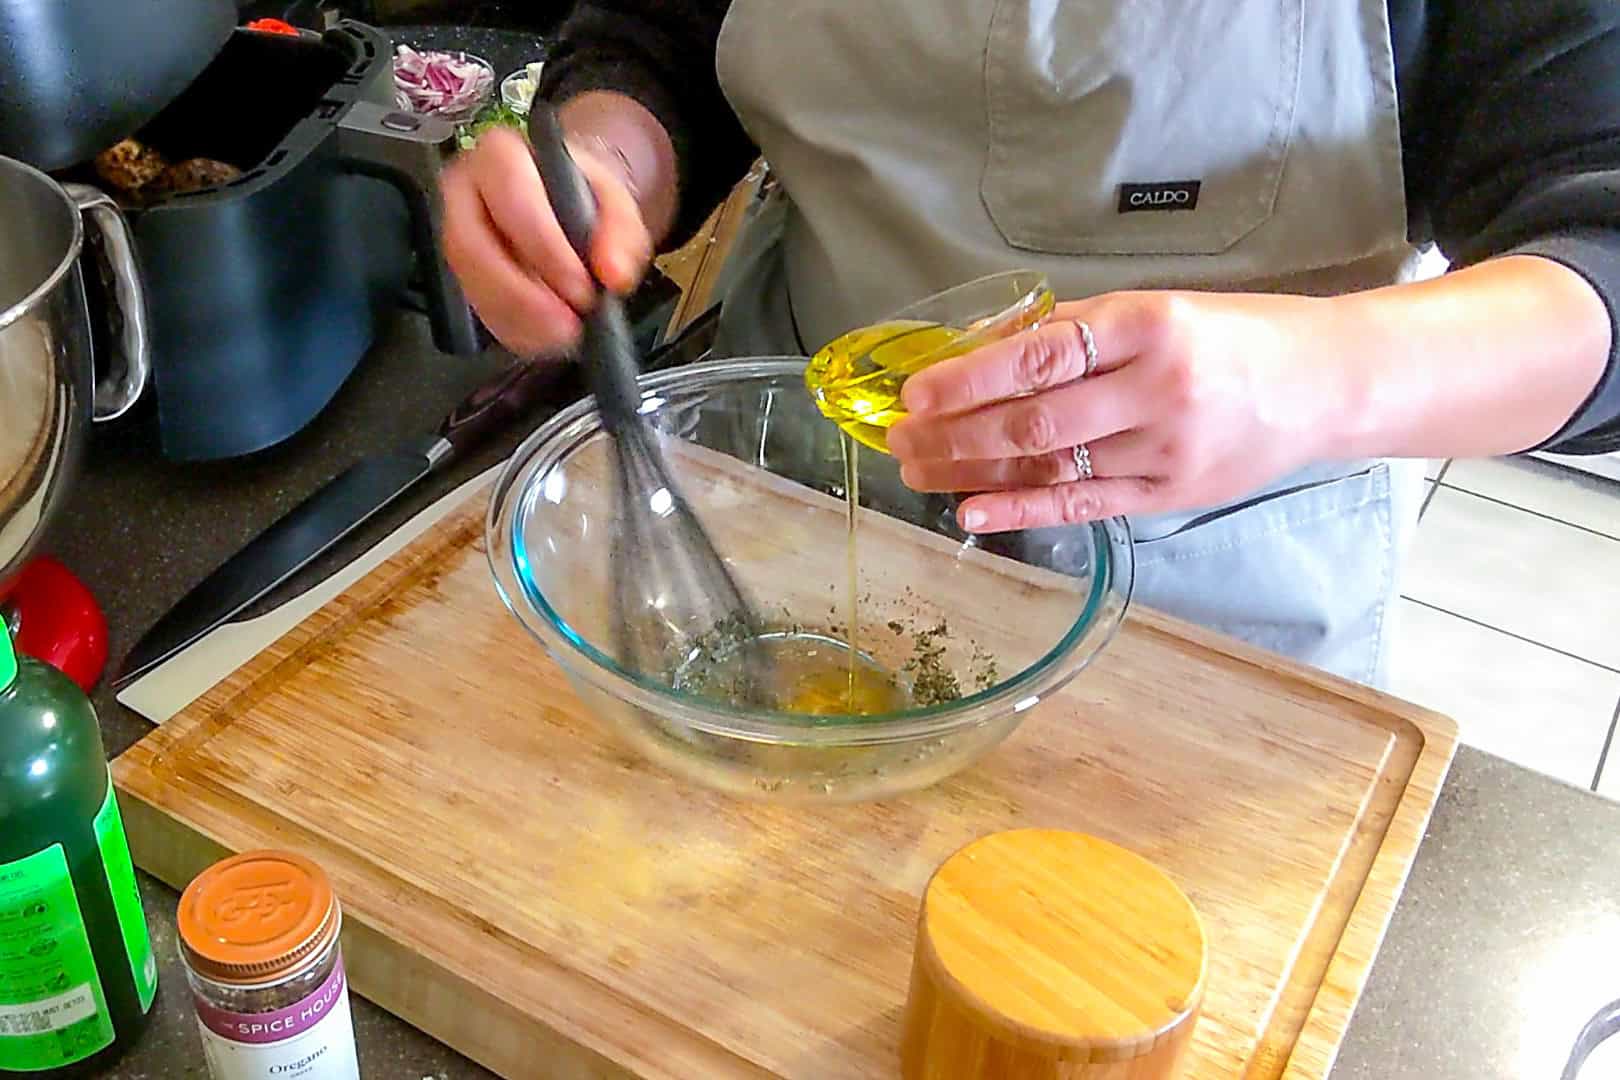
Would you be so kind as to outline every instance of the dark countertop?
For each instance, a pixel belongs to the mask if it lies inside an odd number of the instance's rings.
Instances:
[[[1411,1077],[1446,1080],[1556,1076],[1578,1030],[1601,1003],[1620,996],[1620,823],[1620,805],[1466,748],[1457,759],[1333,1076],[1335,1080]],[[96,434],[88,469],[48,548],[83,576],[108,611],[115,658],[188,587],[280,514],[360,455],[431,429],[452,403],[508,358],[495,349],[472,361],[435,353],[422,318],[406,315],[399,319],[327,411],[293,441],[251,461],[207,467],[173,465],[158,461],[139,422]],[[130,1079],[205,1075],[175,950],[175,892],[142,874],[143,894],[163,969],[154,1025],[111,1075]],[[489,1076],[428,1037],[359,1000],[354,1012],[366,1076],[453,1079]],[[442,492],[502,458],[523,434],[517,431],[429,484],[335,552],[316,576],[357,555]],[[94,696],[110,755],[120,752],[150,727],[101,688]]]
[[[1620,805],[1467,748],[1460,751],[1332,1076],[1334,1080],[1478,1080],[1556,1077],[1585,1019],[1620,990]],[[404,315],[391,327],[328,409],[298,437],[251,460],[212,466],[178,466],[158,461],[149,431],[139,419],[97,432],[85,474],[47,546],[85,579],[107,610],[115,659],[192,584],[311,491],[362,455],[428,432],[463,394],[509,358],[495,349],[472,361],[434,352],[423,319]],[[109,1075],[126,1079],[207,1076],[175,948],[175,892],[142,873],[142,893],[163,973],[150,1029]],[[360,999],[354,1007],[363,1073],[368,1077],[457,1080],[491,1075],[424,1035]],[[446,490],[503,458],[524,434],[516,430],[383,513],[282,594],[299,590],[356,556]],[[528,39],[490,31],[451,33],[395,28],[399,39],[479,51],[504,73],[530,58]],[[118,754],[150,728],[102,687],[93,696],[110,756]]]

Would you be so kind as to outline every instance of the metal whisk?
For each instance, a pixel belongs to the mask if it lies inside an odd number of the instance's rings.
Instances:
[[[595,309],[585,318],[581,355],[603,425],[613,444],[616,504],[612,556],[612,632],[619,662],[633,672],[663,682],[682,682],[682,672],[702,669],[693,686],[739,703],[763,704],[769,682],[769,660],[756,614],[670,473],[656,432],[641,411],[633,338],[619,297],[602,288]],[[536,101],[527,122],[537,166],[561,228],[582,260],[586,259],[596,215],[595,199],[567,150],[555,111],[545,102]],[[723,682],[712,676],[723,668]]]

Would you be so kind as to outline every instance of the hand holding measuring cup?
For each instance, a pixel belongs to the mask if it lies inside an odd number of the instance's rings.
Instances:
[[[902,478],[914,491],[972,493],[958,508],[958,522],[968,532],[989,533],[1211,506],[1247,493],[1309,462],[1333,456],[1332,435],[1344,397],[1345,371],[1317,358],[1353,352],[1354,327],[1340,326],[1331,301],[1304,297],[1166,292],[1121,292],[1058,305],[1043,325],[922,369],[907,379],[900,396],[905,414],[887,432],[887,447],[902,464]]]

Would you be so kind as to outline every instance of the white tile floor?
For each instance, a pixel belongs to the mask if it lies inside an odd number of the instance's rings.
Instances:
[[[1429,493],[1408,568],[1395,632],[1391,690],[1456,718],[1466,743],[1578,785],[1620,799],[1620,747],[1607,762],[1620,710],[1620,484],[1528,459],[1431,463]]]

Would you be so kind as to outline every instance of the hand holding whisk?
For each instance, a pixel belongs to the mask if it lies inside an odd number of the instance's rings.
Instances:
[[[612,628],[619,663],[634,674],[668,684],[683,667],[706,653],[705,662],[720,661],[734,676],[726,693],[737,704],[768,704],[769,652],[759,644],[762,624],[670,473],[658,436],[641,412],[634,343],[620,297],[602,288],[594,308],[586,315],[580,353],[604,428],[613,441],[616,508],[613,548]],[[536,101],[527,122],[538,169],[561,228],[577,254],[586,261],[596,217],[595,199],[568,152],[556,113],[547,102]]]

